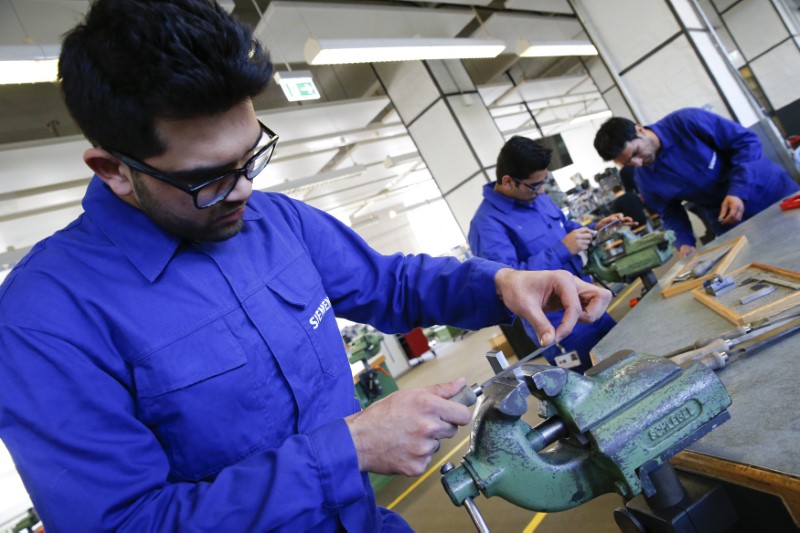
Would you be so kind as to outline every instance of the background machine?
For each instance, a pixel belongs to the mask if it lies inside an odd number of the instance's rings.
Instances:
[[[628,227],[613,223],[599,230],[587,252],[588,259],[583,271],[604,282],[618,282],[629,283],[638,277],[642,279],[645,292],[656,285],[657,281],[653,269],[665,263],[672,257],[673,251],[672,244],[675,240],[675,235],[671,230],[650,232],[642,236],[637,235]]]

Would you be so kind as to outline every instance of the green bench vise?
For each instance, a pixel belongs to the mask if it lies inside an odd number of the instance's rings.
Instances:
[[[671,258],[673,253],[672,244],[675,240],[675,234],[671,230],[651,232],[641,237],[637,235],[628,227],[621,227],[612,233],[604,233],[605,238],[598,237],[587,251],[588,260],[583,272],[592,275],[603,281],[629,283],[638,277],[665,263]]]
[[[365,333],[352,340],[349,346],[349,362],[352,364],[362,360],[365,361],[381,352],[381,343],[383,339],[383,335],[379,333]]]
[[[628,500],[640,494],[655,496],[662,470],[669,468],[668,459],[728,419],[731,400],[724,386],[713,371],[698,362],[684,367],[662,357],[621,351],[581,375],[561,368],[529,364],[522,365],[486,385],[475,409],[469,450],[460,465],[445,464],[442,468],[442,484],[455,506],[465,506],[479,530],[488,532],[473,500],[477,495],[498,496],[518,506],[538,512],[553,512],[572,508],[606,493],[616,492]],[[534,428],[520,419],[528,410],[528,398],[532,395],[540,401],[540,414],[545,420]]]

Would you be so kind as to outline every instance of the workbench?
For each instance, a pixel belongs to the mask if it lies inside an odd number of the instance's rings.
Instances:
[[[672,461],[676,467],[781,497],[796,524],[800,524],[800,331],[739,360],[718,371],[718,376],[728,389],[733,402],[729,410],[731,419],[677,455]],[[734,328],[733,324],[695,299],[690,292],[663,299],[660,284],[648,293],[592,351],[593,361],[599,362],[622,349],[657,355],[688,345],[700,338],[721,334]],[[745,234],[749,242],[736,257],[729,271],[754,262],[764,263],[800,272],[800,208],[782,212],[777,204],[727,232],[699,250],[723,243]],[[661,278],[666,282],[684,266],[682,260]]]

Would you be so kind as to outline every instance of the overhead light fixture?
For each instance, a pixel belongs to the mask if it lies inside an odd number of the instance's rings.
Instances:
[[[605,119],[611,117],[613,113],[609,110],[599,112],[575,117],[569,120],[569,124],[579,123],[588,121]]]
[[[362,230],[367,227],[375,225],[381,222],[381,218],[374,214],[358,218],[351,218],[349,225],[352,229],[357,230]]]
[[[320,95],[315,85],[310,71],[306,70],[302,71],[283,71],[275,72],[274,77],[275,81],[280,85],[288,101],[299,101],[319,99]]]
[[[488,58],[496,57],[505,50],[505,42],[501,40],[484,40],[468,38],[420,38],[398,39],[319,39],[309,38],[304,47],[305,60],[312,65],[383,62],[388,61],[399,61],[445,59]]]
[[[384,168],[390,168],[409,162],[414,161],[418,161],[421,159],[421,155],[417,152],[412,152],[408,153],[394,156],[387,155],[384,160]]]
[[[353,177],[359,175],[368,169],[365,165],[355,165],[350,167],[323,172],[310,176],[293,180],[289,180],[273,186],[261,189],[266,192],[284,192],[301,188],[321,185],[333,181]]]
[[[544,57],[567,56],[575,56],[598,55],[597,50],[591,42],[587,40],[581,41],[535,41],[531,42],[525,39],[520,39],[517,43],[516,52],[521,57]]]
[[[409,205],[402,204],[388,208],[389,218],[393,219],[397,217],[399,214],[407,212],[426,206],[430,205],[435,202],[442,199],[440,198],[435,198],[431,199],[427,199],[417,203]]]
[[[20,84],[52,82],[57,81],[58,59],[61,48],[57,45],[49,46],[31,45],[0,46],[0,84]]]

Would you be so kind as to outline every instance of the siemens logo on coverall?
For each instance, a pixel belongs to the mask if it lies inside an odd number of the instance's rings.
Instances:
[[[327,311],[331,308],[331,304],[329,298],[325,297],[320,304],[312,317],[309,318],[309,322],[313,327],[313,329],[317,329],[323,317]]]

